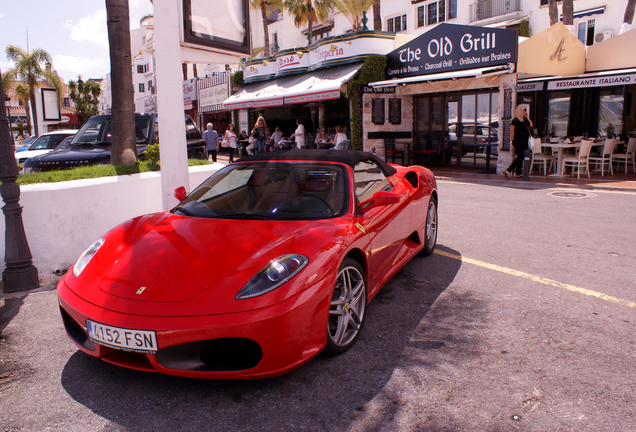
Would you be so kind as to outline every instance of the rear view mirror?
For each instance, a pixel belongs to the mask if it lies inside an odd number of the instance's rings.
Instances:
[[[182,186],[177,188],[174,191],[175,198],[180,202],[184,200],[186,198],[187,194],[186,188]]]
[[[393,192],[383,191],[378,191],[369,199],[363,202],[358,205],[358,209],[363,213],[373,208],[393,204],[398,203],[401,196]]]

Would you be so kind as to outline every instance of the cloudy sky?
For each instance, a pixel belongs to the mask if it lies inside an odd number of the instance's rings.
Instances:
[[[29,49],[41,48],[52,55],[54,67],[65,82],[76,80],[79,74],[85,80],[91,78],[100,78],[110,72],[105,4],[105,0],[66,0],[53,2],[49,0],[0,0],[0,68],[3,72],[14,65],[7,60],[5,49],[10,44],[27,50],[27,33]],[[131,29],[139,28],[140,18],[152,13],[152,5],[149,0],[129,0]]]

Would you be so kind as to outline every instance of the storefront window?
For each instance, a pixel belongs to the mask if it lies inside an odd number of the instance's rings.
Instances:
[[[598,123],[599,127],[598,134],[599,137],[613,137],[622,133],[622,124],[624,100],[622,88],[607,88],[601,90],[599,104],[599,119]]]
[[[567,136],[568,130],[568,121],[570,106],[570,95],[568,91],[561,92],[551,92],[548,107],[548,134],[552,137],[563,137]]]

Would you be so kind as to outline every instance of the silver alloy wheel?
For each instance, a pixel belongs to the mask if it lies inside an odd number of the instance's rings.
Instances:
[[[362,325],[366,308],[367,295],[366,290],[366,284],[360,267],[356,261],[348,258],[343,261],[336,280],[330,307],[328,325],[328,341],[327,350],[333,353],[340,353],[346,351],[353,343],[358,335]]]
[[[433,249],[436,243],[437,229],[437,218],[436,203],[432,198],[429,203],[428,210],[426,225],[426,245],[427,249]]]

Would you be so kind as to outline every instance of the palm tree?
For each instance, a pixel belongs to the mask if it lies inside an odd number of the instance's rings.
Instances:
[[[80,125],[84,123],[88,118],[98,113],[98,98],[101,92],[99,84],[93,81],[83,81],[79,75],[77,81],[69,81],[70,98],[75,104],[75,111],[79,118]]]
[[[135,130],[133,82],[132,75],[132,59],[130,39],[129,8],[129,0],[106,0],[107,22],[111,69],[112,105],[111,128],[112,132],[111,145],[111,165],[132,165],[137,161]]]
[[[33,109],[35,136],[39,135],[37,116],[37,106],[35,100],[35,89],[40,86],[42,81],[58,90],[58,98],[62,98],[62,83],[60,79],[52,69],[52,58],[49,53],[41,49],[36,49],[32,51],[26,51],[19,47],[9,45],[6,49],[7,58],[14,63],[14,68],[8,70],[4,77],[3,85],[6,87],[11,83],[15,81],[21,81],[25,82],[29,89],[29,97],[31,105]]]
[[[14,89],[16,97],[22,104],[25,108],[27,123],[29,134],[30,132],[31,125],[30,104],[30,91],[28,86],[23,84],[17,84]]]
[[[361,20],[364,12],[368,11],[374,4],[375,0],[332,0],[333,3],[338,9],[351,23],[353,31],[361,30],[362,26]],[[375,21],[374,22],[374,30],[375,28]],[[375,14],[373,19],[375,20]]]
[[[548,2],[548,6],[550,25],[551,26],[557,23],[558,21],[558,15],[557,0],[549,0]]]
[[[271,8],[275,8],[282,9],[282,0],[250,0],[250,6],[254,9],[260,9],[261,11],[262,20],[264,35],[264,44],[265,42],[264,53],[265,57],[270,56],[269,45],[269,37],[267,17],[271,12]]]
[[[633,20],[636,7],[636,0],[628,0],[627,3],[623,20],[623,24],[621,28],[621,34],[628,30],[631,27]]]
[[[327,19],[329,11],[331,10],[334,4],[334,0],[284,0],[284,6],[294,18],[294,25],[298,28],[307,23],[308,32],[307,36],[308,44],[311,44],[312,40],[312,35],[313,23],[318,21],[323,22]]]
[[[573,26],[573,0],[563,0],[562,6],[563,20],[564,25],[569,26]],[[550,27],[559,21],[557,4],[557,0],[548,0],[548,9],[549,13]]]

